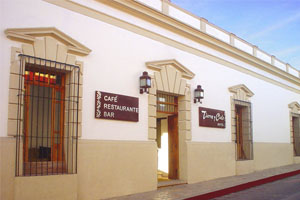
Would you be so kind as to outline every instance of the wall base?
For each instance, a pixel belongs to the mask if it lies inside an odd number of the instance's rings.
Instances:
[[[222,177],[231,176],[235,175],[235,148],[234,143],[219,143],[197,142],[187,142],[188,154],[188,182],[189,184],[198,182]]]
[[[14,137],[0,137],[0,189],[0,199],[7,200],[12,200],[14,197],[14,188],[15,168],[15,160],[16,154],[15,156],[16,141]]]
[[[1,158],[0,162],[1,182],[0,198],[6,200],[23,199],[101,199],[131,194],[149,191],[157,189],[157,149],[156,142],[152,141],[117,141],[83,140],[79,139],[78,158],[78,175],[63,175],[20,177],[15,177],[15,138],[11,137],[2,137],[0,140],[0,148]],[[189,184],[217,178],[244,174],[259,170],[293,164],[294,163],[300,163],[300,157],[293,157],[293,151],[292,144],[272,143],[254,143],[254,160],[246,161],[235,161],[235,143],[230,142],[226,143],[186,142],[187,154],[185,158],[187,163],[187,181]]]
[[[156,142],[120,141],[79,140],[78,165],[78,178],[79,188],[78,195],[79,199],[89,200],[90,199],[101,199],[149,191],[157,189],[157,147]]]
[[[286,143],[254,143],[254,160],[255,170],[260,170],[277,167],[287,165],[293,164],[294,163],[293,156],[293,148],[292,144]]]
[[[296,156],[298,157],[293,157],[294,161],[294,164],[299,164],[300,162],[300,156]]]
[[[77,200],[77,175],[51,175],[49,176],[42,176],[20,177],[16,177],[14,183],[16,184],[14,185],[15,191],[15,195],[14,199],[19,200],[33,200],[37,199],[50,200]]]
[[[254,172],[254,160],[244,160],[242,161],[236,161],[236,175],[241,175],[250,173]]]

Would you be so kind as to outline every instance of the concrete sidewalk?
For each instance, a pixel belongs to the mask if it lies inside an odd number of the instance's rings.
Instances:
[[[174,200],[185,199],[201,195],[205,195],[207,196],[200,199],[209,199],[206,194],[213,194],[222,191],[226,193],[226,189],[236,190],[234,189],[241,190],[246,187],[239,188],[239,186],[247,186],[248,182],[250,185],[254,183],[270,182],[275,178],[279,179],[284,177],[287,173],[291,174],[296,171],[296,173],[300,173],[300,164],[295,164],[293,165],[284,166],[276,168],[268,169],[244,175],[234,176],[221,178],[208,181],[201,182],[193,184],[188,184],[159,188],[158,190],[154,191],[124,196],[115,198],[111,198],[111,200]]]

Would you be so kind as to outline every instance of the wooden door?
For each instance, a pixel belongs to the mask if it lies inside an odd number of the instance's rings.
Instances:
[[[178,115],[173,115],[168,117],[168,135],[169,155],[169,173],[168,175],[169,179],[178,179],[179,159],[179,146],[178,141],[179,143],[178,132]]]
[[[243,129],[243,107],[237,106],[236,107],[236,134],[237,152],[237,158],[238,160],[242,160],[246,159],[246,155],[244,150],[244,146]]]

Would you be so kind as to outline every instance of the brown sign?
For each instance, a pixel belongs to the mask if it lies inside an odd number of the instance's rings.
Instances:
[[[99,91],[95,91],[95,118],[102,119],[120,120],[137,122],[139,119],[139,102],[138,98],[116,94],[108,93]]]
[[[201,107],[199,107],[199,126],[210,127],[221,128],[225,128],[225,111],[218,110]]]

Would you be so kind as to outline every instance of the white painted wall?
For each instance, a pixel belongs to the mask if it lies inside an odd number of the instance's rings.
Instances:
[[[267,53],[262,52],[264,51],[257,50],[257,57],[260,58],[260,59],[265,61],[266,62],[271,63],[271,56],[266,54]]]
[[[160,0],[137,0],[140,1],[142,3],[143,3],[151,7],[160,11],[162,11],[162,1]]]
[[[238,60],[228,56],[224,53],[218,52],[206,46],[200,44],[189,39],[185,38],[167,30],[140,19],[128,14],[119,11],[115,9],[95,1],[91,0],[71,0],[79,4],[81,4],[105,14],[121,19],[134,26],[140,27],[146,30],[148,30],[168,39],[179,42],[184,45],[188,46],[201,51],[205,54],[209,54],[237,64],[243,67],[247,70],[250,70],[263,75],[280,82],[287,84],[292,87],[288,82],[283,80],[263,71],[253,67],[253,66],[249,65]],[[253,48],[248,44],[239,40],[240,39],[235,39],[235,44],[242,50],[252,54]],[[178,19],[181,21],[183,18]]]
[[[230,43],[230,36],[224,32],[208,24],[206,24],[206,32],[211,35],[227,43]]]
[[[171,5],[169,7],[169,15],[174,18],[187,24],[195,28],[200,30],[200,20],[197,18],[184,12],[181,10]]]
[[[243,68],[293,86],[298,87],[279,78],[257,69],[250,65],[192,41],[148,23],[112,9],[104,9],[100,12],[106,12],[110,15],[115,15],[122,19],[127,19],[131,22],[162,35],[203,51],[203,54],[195,55],[160,42],[117,27],[70,11],[41,1],[30,0],[26,1],[10,0],[1,3],[0,17],[5,20],[0,25],[1,58],[0,63],[2,70],[0,84],[4,87],[1,87],[0,124],[1,129],[0,136],[6,136],[6,127],[10,50],[10,46],[20,46],[20,44],[7,39],[3,33],[6,28],[54,26],[93,50],[89,56],[80,58],[84,63],[83,122],[83,133],[82,138],[88,139],[111,140],[147,140],[148,134],[147,106],[148,98],[146,94],[139,95],[138,79],[142,72],[146,70],[145,62],[168,59],[175,59],[181,63],[196,74],[195,78],[190,81],[192,89],[196,89],[196,85],[201,84],[205,91],[205,98],[201,106],[226,111],[226,129],[201,128],[198,124],[198,104],[192,104],[192,140],[210,142],[231,142],[230,93],[227,88],[239,84],[244,84],[256,94],[252,97],[253,109],[253,129],[255,142],[289,142],[290,133],[289,126],[289,115],[288,104],[294,101],[300,101],[300,95],[270,83],[204,58],[206,53],[223,59]],[[139,123],[94,119],[94,94],[95,90],[138,97],[140,106]]]
[[[250,45],[245,43],[246,42],[243,42],[238,39],[234,39],[235,48],[236,46],[237,48],[242,50],[252,55],[253,51],[252,45],[251,47]]]
[[[21,47],[20,43],[13,42],[5,37],[4,32],[5,28],[28,27],[55,27],[92,49],[92,53],[87,57],[77,58],[83,61],[85,66],[84,70],[83,107],[83,134],[82,138],[89,139],[118,140],[147,140],[148,136],[147,111],[147,95],[139,95],[138,78],[145,69],[144,60],[141,63],[138,53],[129,55],[125,53],[136,52],[143,48],[142,43],[135,43],[139,46],[133,46],[130,42],[121,47],[117,45],[119,41],[129,41],[133,40],[138,41],[138,37],[115,31],[112,26],[100,27],[105,24],[95,20],[66,10],[42,1],[36,1],[32,0],[27,2],[19,1],[6,1],[1,6],[1,19],[8,19],[0,26],[1,40],[1,65],[3,68],[1,75],[1,93],[1,123],[1,136],[6,136],[9,74],[10,48],[12,46]],[[140,111],[140,123],[116,121],[94,119],[94,96],[95,90],[103,91],[137,97],[139,97]],[[91,38],[99,38],[95,41]],[[52,14],[55,12],[56,19]],[[24,10],[28,4],[29,8]],[[11,13],[12,9],[16,13]],[[117,29],[120,31],[127,32],[123,30]]]
[[[289,73],[297,77],[299,77],[299,73],[296,69],[289,67]]]
[[[276,59],[274,61],[274,65],[284,71],[286,71],[286,64],[285,64],[281,62]]]

